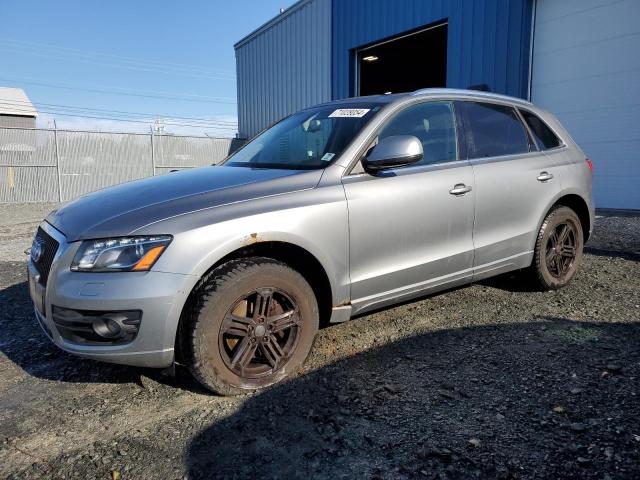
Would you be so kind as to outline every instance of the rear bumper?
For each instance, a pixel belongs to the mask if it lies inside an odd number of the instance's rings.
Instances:
[[[69,266],[79,245],[66,243],[63,235],[45,223],[41,226],[59,242],[60,246],[52,265],[46,288],[39,285],[30,290],[36,306],[40,305],[41,309],[34,308],[37,320],[48,337],[62,350],[85,358],[134,366],[163,368],[171,365],[174,359],[175,336],[181,312],[193,282],[191,276],[187,275],[159,272],[82,273],[70,271]],[[102,312],[129,310],[141,310],[142,314],[138,333],[131,343],[113,345],[109,344],[91,345],[71,342],[61,336],[53,319],[53,306],[74,310]],[[29,271],[30,278],[35,272],[30,260]],[[37,301],[39,289],[42,294],[43,301]]]

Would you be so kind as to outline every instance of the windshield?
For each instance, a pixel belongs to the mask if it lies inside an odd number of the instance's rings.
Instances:
[[[224,164],[225,166],[281,169],[317,169],[325,167],[339,156],[374,115],[379,111],[383,104],[379,103],[355,103],[351,104],[338,104],[308,109],[289,116],[262,133],[230,157]]]

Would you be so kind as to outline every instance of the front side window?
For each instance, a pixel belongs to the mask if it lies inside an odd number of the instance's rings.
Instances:
[[[540,150],[555,148],[561,145],[561,141],[547,125],[538,117],[532,113],[525,110],[519,110],[531,131],[537,145]]]
[[[529,137],[525,128],[514,109],[508,106],[476,102],[459,102],[456,106],[460,108],[464,120],[467,151],[469,159],[511,155],[526,153],[530,151],[530,144]]]
[[[415,165],[424,164],[434,164],[454,161],[458,159],[457,151],[456,132],[454,119],[453,106],[451,102],[429,102],[408,107],[396,115],[380,132],[378,136],[378,141],[390,136],[401,135],[413,135],[421,141],[423,146],[423,159]]]
[[[308,109],[291,115],[263,132],[226,160],[224,166],[275,169],[317,169],[324,168],[338,158],[361,130],[381,108],[382,104],[366,103],[356,103],[352,104],[338,104]]]

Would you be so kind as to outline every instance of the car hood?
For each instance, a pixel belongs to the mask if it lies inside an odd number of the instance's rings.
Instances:
[[[322,174],[321,170],[308,171],[263,169],[217,166],[181,171],[122,184],[82,196],[50,214],[46,220],[65,235],[69,242],[86,239],[129,235],[143,227],[165,219],[195,211],[258,198],[312,188],[317,185]]]

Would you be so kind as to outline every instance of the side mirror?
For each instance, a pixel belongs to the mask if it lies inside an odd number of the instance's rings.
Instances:
[[[415,136],[407,135],[397,135],[384,138],[375,146],[363,160],[363,166],[366,171],[371,172],[375,172],[386,169],[409,165],[420,161],[423,157],[423,149],[422,144]]]

